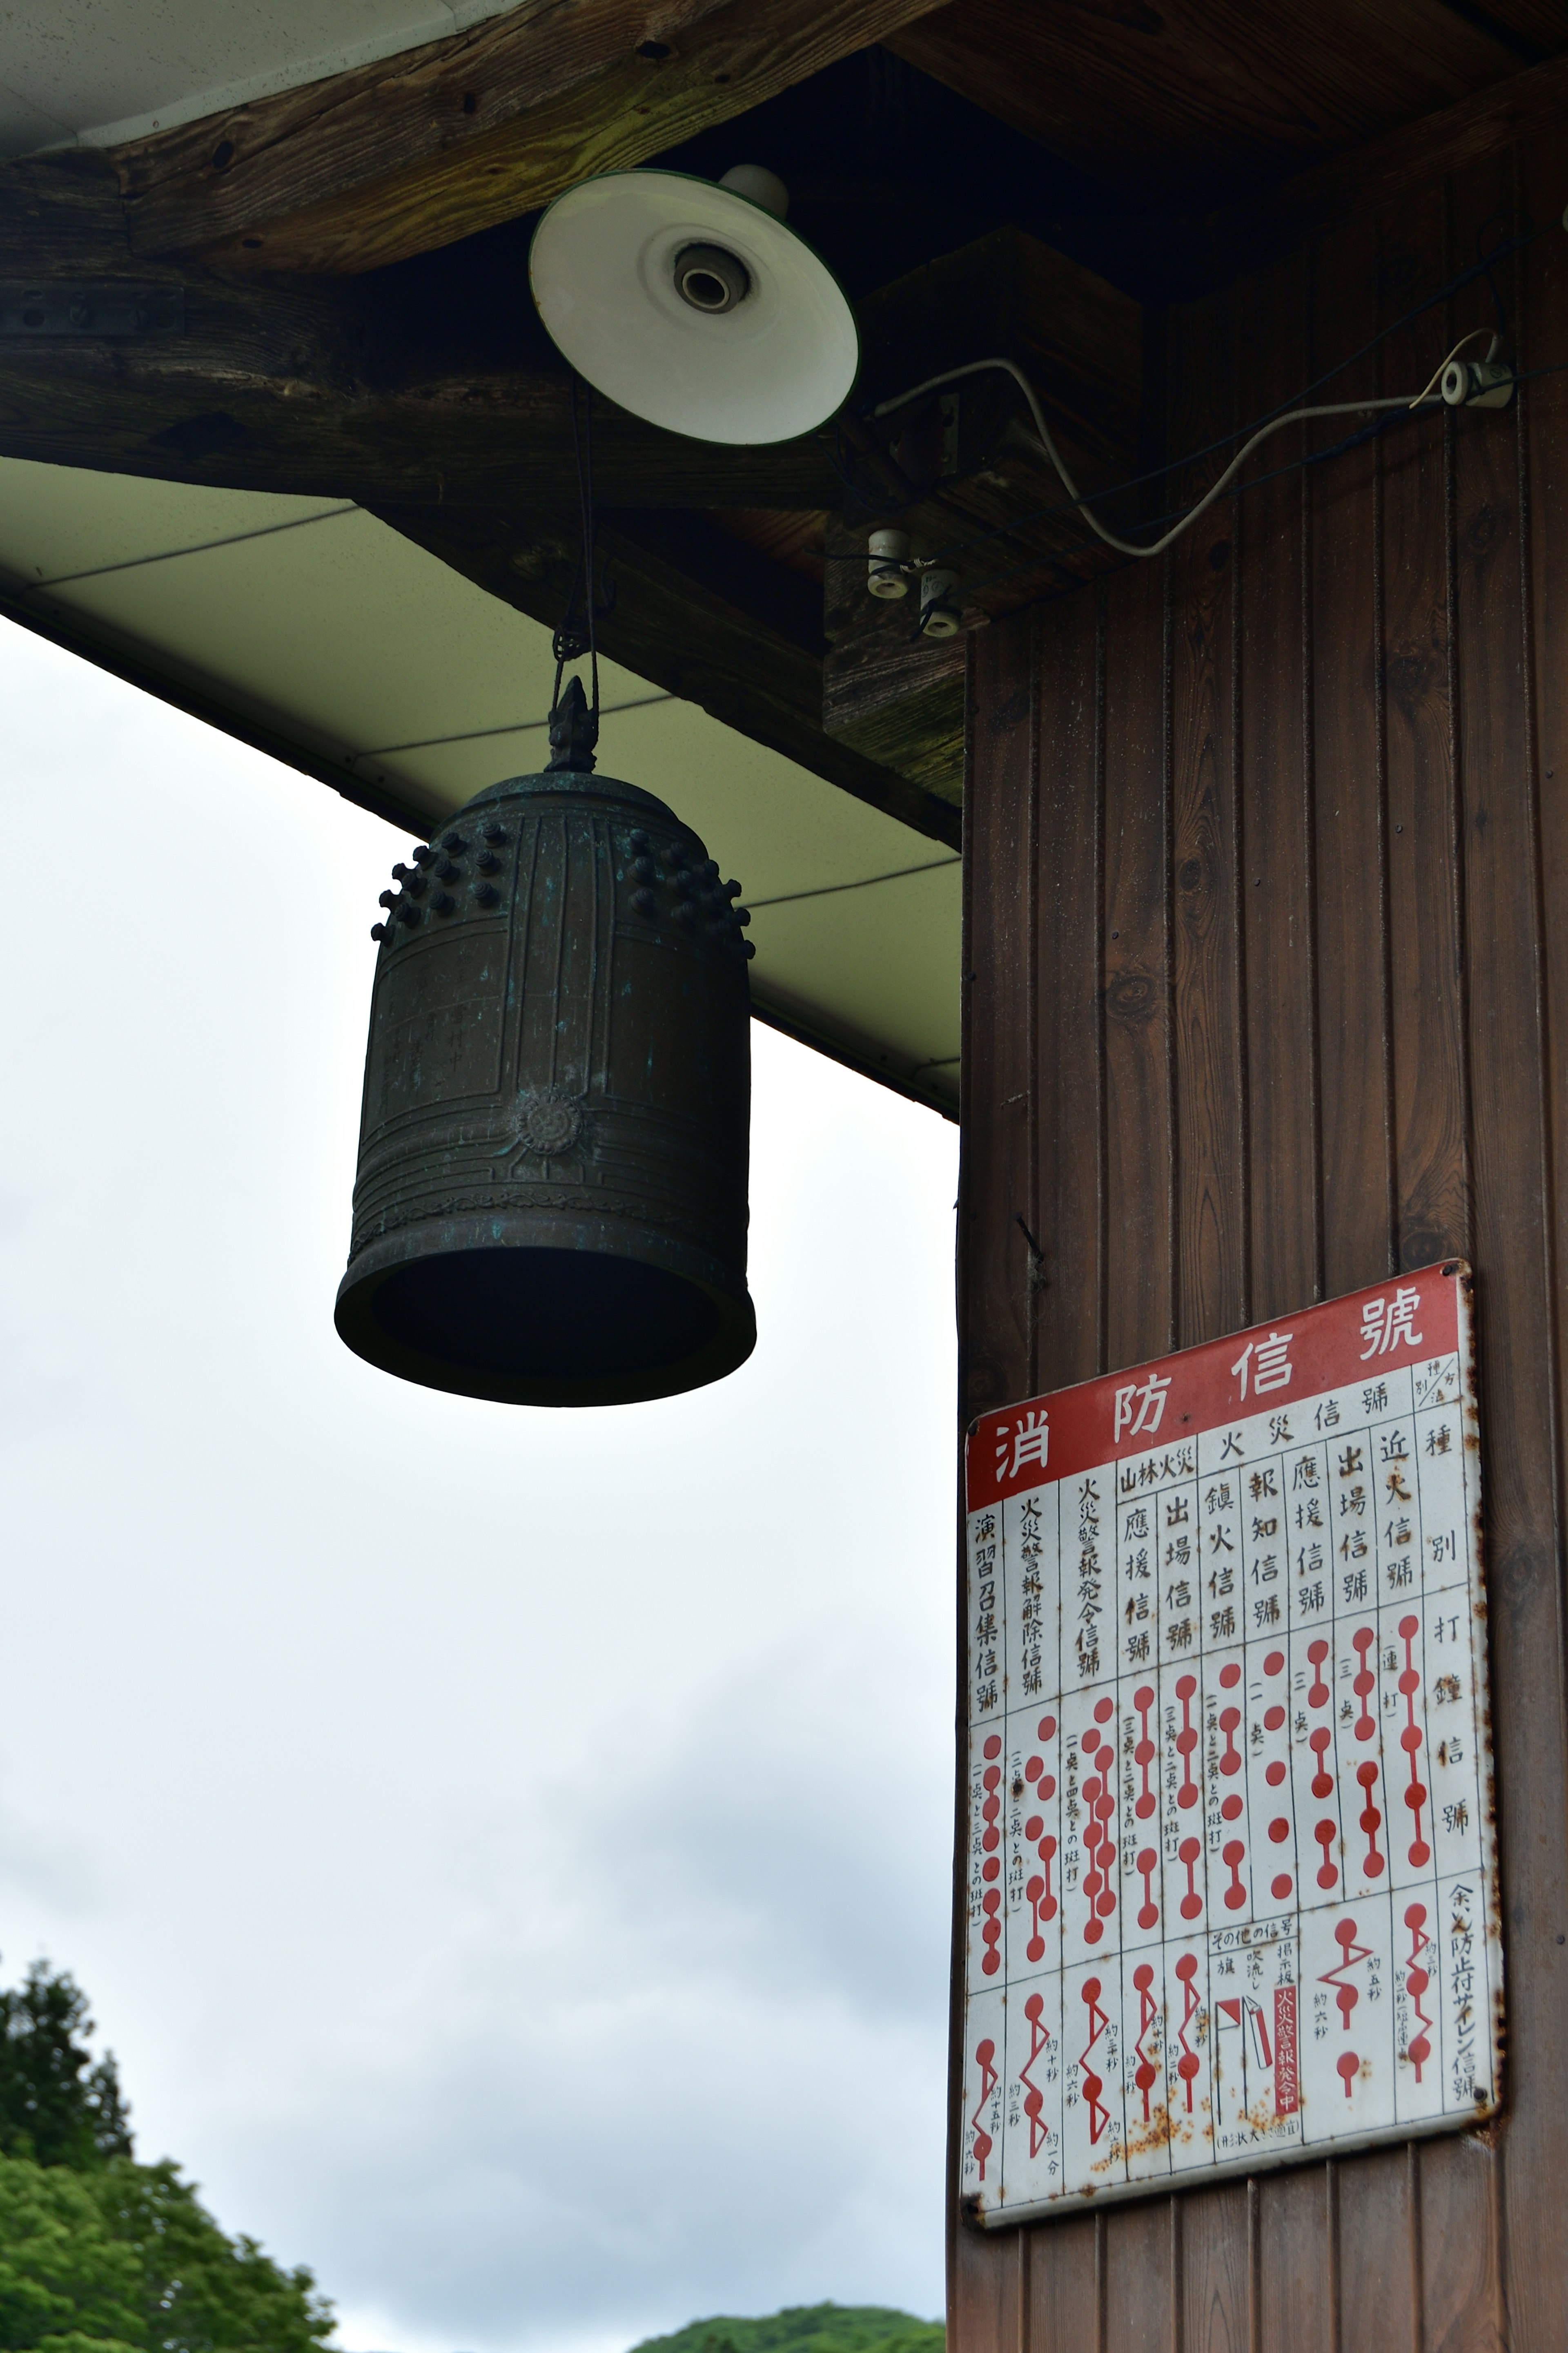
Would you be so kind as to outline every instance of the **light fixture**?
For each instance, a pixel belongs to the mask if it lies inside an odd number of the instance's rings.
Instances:
[[[719,185],[671,171],[639,169],[610,174],[582,183],[555,200],[537,226],[530,255],[531,285],[541,316],[558,349],[586,381],[629,413],[672,432],[714,443],[761,446],[813,431],[839,409],[854,384],[860,353],[853,312],[833,273],[782,217],[788,200],[782,183],[759,166],[737,166]]]

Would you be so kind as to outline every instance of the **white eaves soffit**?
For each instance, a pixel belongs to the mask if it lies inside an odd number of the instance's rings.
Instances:
[[[0,459],[0,610],[174,702],[426,834],[488,782],[543,765],[552,667],[549,633],[366,513],[343,502],[198,488]],[[753,912],[752,1002],[762,1017],[951,1116],[958,1105],[961,934],[960,862],[953,853],[617,665],[602,663],[600,768],[655,793],[698,831]]]
[[[137,138],[401,53],[508,11],[521,0],[12,0],[0,16],[0,158],[70,145],[100,146]]]

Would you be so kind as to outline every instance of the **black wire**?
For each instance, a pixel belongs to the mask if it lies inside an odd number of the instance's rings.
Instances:
[[[937,549],[926,561],[932,565],[1014,533],[1031,523],[1056,519],[1092,503],[1100,505],[1224,450],[1295,406],[1305,405],[1311,396],[1380,347],[1384,341],[1482,277],[1486,278],[1501,318],[1500,304],[1490,272],[1499,263],[1561,225],[1555,219],[1539,227],[1531,227],[1491,250],[1380,331],[1369,342],[1261,416],[1194,451],[1103,491],[1089,492],[1022,515]],[[864,562],[863,556],[828,555],[827,562]],[[1173,520],[1184,508],[1169,510],[1159,521]],[[1498,213],[1481,226],[1485,228],[1508,215]],[[902,512],[917,501],[908,502],[890,512]]]
[[[567,662],[580,659],[584,650],[589,654],[592,689],[591,713],[596,738],[600,704],[596,641],[595,519],[592,478],[592,385],[583,381],[584,416],[580,432],[578,415],[578,378],[574,371],[570,380],[570,407],[583,549],[561,624],[553,634],[552,645],[556,664],[551,708],[552,717],[559,705],[562,678]],[[586,645],[573,623],[580,590],[584,596]]]

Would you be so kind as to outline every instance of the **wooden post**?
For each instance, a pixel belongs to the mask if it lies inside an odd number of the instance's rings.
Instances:
[[[1496,2126],[1074,2216],[1016,2235],[952,2223],[953,2353],[1352,2352],[1455,2345],[1547,2353],[1563,2341],[1568,2262],[1559,2189],[1568,2149],[1568,1721],[1563,1619],[1563,1245],[1568,951],[1557,906],[1568,871],[1567,375],[1525,384],[1511,410],[1415,419],[1219,507],[1171,554],[995,624],[970,653],[965,819],[967,917],[961,1312],[964,1418],[1457,1253],[1478,1267],[1493,1693],[1510,2033],[1502,2116]],[[1472,254],[1482,221],[1562,210],[1561,138],[1536,130],[1509,154],[1466,164],[1170,321],[1166,446],[1197,448],[1272,405],[1394,321]],[[1500,273],[1521,369],[1568,361],[1568,239],[1542,238]],[[1481,282],[1386,342],[1348,388],[1415,393],[1457,334],[1492,318]]]

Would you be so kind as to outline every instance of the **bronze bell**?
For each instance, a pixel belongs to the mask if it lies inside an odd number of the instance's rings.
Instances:
[[[553,771],[501,781],[472,800],[385,892],[366,1062],[351,1256],[335,1303],[337,1330],[351,1348],[381,1368],[426,1386],[505,1402],[577,1406],[644,1400],[701,1386],[735,1369],[753,1349],[756,1325],[746,1282],[750,1063],[747,917],[698,839],[655,797],[592,773]]]

